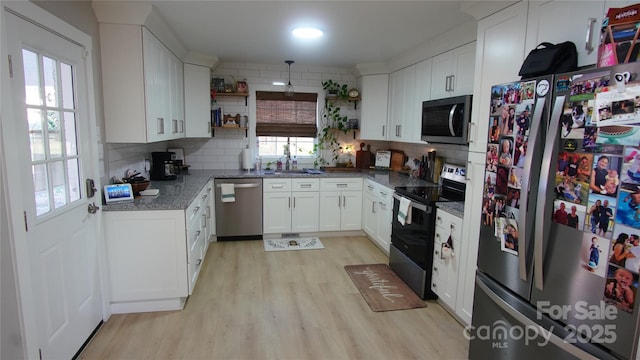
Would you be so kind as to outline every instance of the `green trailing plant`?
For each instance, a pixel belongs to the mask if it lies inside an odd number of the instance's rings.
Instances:
[[[327,80],[322,82],[323,89],[329,94],[335,94],[337,97],[342,98],[347,98],[348,96],[348,89],[347,84],[342,84],[342,85],[330,79]]]
[[[314,153],[317,157],[314,161],[314,167],[330,165],[337,162],[342,148],[337,135],[341,132],[346,134],[349,130],[347,116],[342,116],[340,112],[340,107],[328,102],[322,114],[322,126],[319,131],[317,144],[314,145]],[[327,153],[331,154],[329,158],[324,158]]]

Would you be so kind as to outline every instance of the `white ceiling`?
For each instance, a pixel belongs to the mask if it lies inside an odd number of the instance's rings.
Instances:
[[[404,53],[457,26],[474,18],[460,11],[461,1],[303,1],[241,1],[150,0],[157,11],[174,31],[187,50],[206,55],[218,57],[221,62],[279,63],[290,58],[300,64],[342,67],[351,67],[357,64],[384,62]],[[325,32],[323,39],[304,42],[292,38],[291,30],[298,25],[315,25]]]

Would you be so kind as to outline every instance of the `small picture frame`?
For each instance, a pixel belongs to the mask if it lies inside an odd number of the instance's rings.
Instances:
[[[213,78],[212,81],[212,89],[214,89],[218,92],[225,92],[225,83],[224,78]]]

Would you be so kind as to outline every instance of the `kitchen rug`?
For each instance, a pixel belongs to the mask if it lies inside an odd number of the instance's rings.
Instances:
[[[298,250],[323,249],[324,247],[322,243],[319,238],[315,237],[311,237],[309,238],[301,238],[279,239],[265,239],[263,240],[265,251],[277,251]]]
[[[368,264],[364,265],[348,265],[344,267],[350,277],[372,310],[377,312],[384,311],[398,310],[427,307],[425,302],[416,295],[386,264]]]

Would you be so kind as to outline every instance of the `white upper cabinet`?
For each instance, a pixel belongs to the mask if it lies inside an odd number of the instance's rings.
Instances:
[[[360,138],[363,140],[386,140],[388,129],[387,119],[389,90],[389,74],[377,74],[373,75],[364,75],[359,79],[362,98],[361,105]]]
[[[437,99],[469,94],[473,93],[474,72],[476,45],[475,43],[470,43],[433,57],[431,85],[431,99]]]
[[[389,123],[389,131],[387,139],[391,141],[406,142],[418,142],[420,137],[416,130],[421,122],[416,104],[416,65],[410,66],[391,73],[391,89],[390,93],[391,103],[391,109]]]
[[[188,138],[208,138],[212,136],[211,131],[211,118],[210,111],[211,107],[210,94],[210,70],[208,67],[185,63],[184,66],[184,89],[185,111],[185,136]]]
[[[519,2],[499,12],[480,20],[477,27],[478,32],[476,46],[474,85],[472,109],[472,122],[469,146],[469,151],[486,153],[487,134],[489,121],[490,86],[519,79],[518,73],[525,54],[523,40],[526,36],[527,2]]]
[[[431,91],[432,75],[433,59],[427,59],[416,64],[415,76],[416,80],[416,86],[415,99],[418,105],[418,109],[420,116],[421,114],[422,102],[424,101],[431,100]]]
[[[526,44],[525,48],[526,54],[542,42],[558,43],[566,41],[571,41],[575,43],[578,54],[578,66],[592,65],[596,63],[597,57],[600,29],[605,11],[606,11],[604,1],[561,1],[557,0],[553,1],[529,1]]]
[[[122,24],[100,23],[100,33],[106,141],[121,143],[145,143],[184,138],[184,112],[183,75],[182,62],[150,32],[144,26]]]

